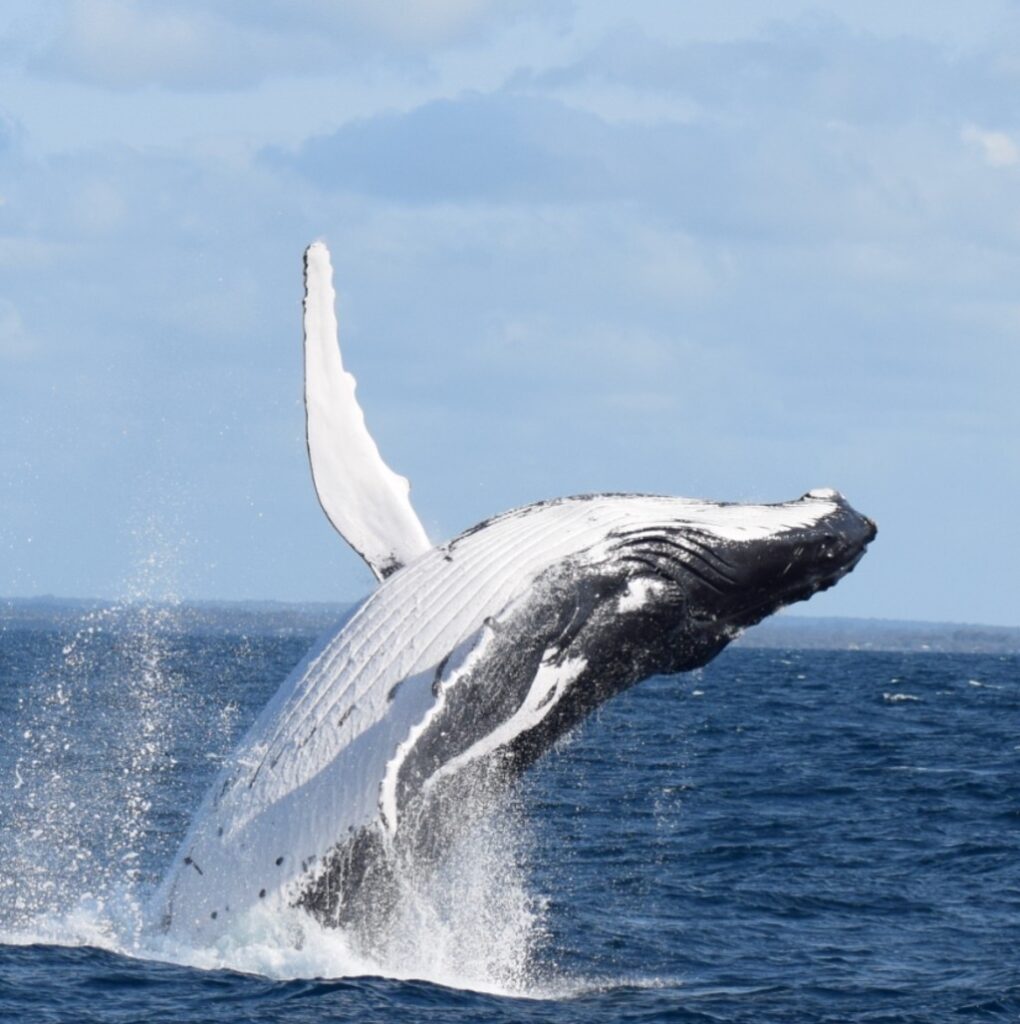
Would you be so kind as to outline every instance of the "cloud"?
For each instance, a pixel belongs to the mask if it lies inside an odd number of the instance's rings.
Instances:
[[[133,88],[145,85],[187,89],[236,88],[252,85],[268,74],[294,67],[300,63],[321,68],[332,49],[321,39],[292,31],[283,37],[262,29],[238,25],[209,9],[191,9],[188,4],[156,4],[126,0],[68,0],[53,40],[30,61],[31,70],[54,77],[67,78],[110,88]]]
[[[345,350],[382,451],[415,482],[415,501],[436,537],[515,503],[567,491],[626,488],[747,498],[785,498],[815,484],[838,484],[878,517],[922,599],[953,577],[956,608],[997,595],[1020,565],[1003,563],[1002,586],[979,585],[968,573],[980,552],[953,545],[949,563],[926,556],[946,549],[944,510],[966,490],[978,504],[1012,508],[1020,498],[1014,459],[1020,424],[1010,382],[1016,378],[1020,211],[1013,175],[988,173],[984,136],[1020,139],[1006,71],[834,27],[801,25],[703,49],[621,32],[553,76],[523,75],[502,86],[344,124],[345,109],[323,109],[321,134],[294,148],[224,158],[216,147],[105,145],[33,161],[8,148],[0,220],[4,410],[15,436],[0,452],[0,476],[17,480],[30,462],[46,482],[32,506],[57,509],[48,547],[90,559],[86,580],[107,580],[124,501],[144,469],[158,464],[172,491],[189,487],[196,534],[204,538],[204,593],[325,597],[343,592],[352,567],[315,507],[304,464],[300,392],[300,250],[321,235],[333,246]],[[117,37],[115,5],[98,44],[69,43],[68,60],[93,52],[92,78],[104,75],[100,53],[129,62],[120,84],[249,81],[272,64],[266,36],[320,35],[332,54],[342,50],[332,4],[296,4],[291,26],[282,5],[257,4],[242,25],[240,3],[136,5],[132,32]],[[401,42],[375,26],[377,52],[412,53],[431,31],[448,41],[482,29],[493,8],[471,6]],[[141,36],[162,17],[183,19],[178,54],[163,55]],[[86,495],[90,513],[64,517],[66,493]],[[39,587],[67,589],[57,557]],[[104,549],[89,537],[98,522],[111,538]],[[222,29],[222,55],[201,48]],[[123,54],[137,42],[149,62]]]
[[[267,159],[278,166],[291,165],[305,177],[326,189],[344,189],[414,202],[475,201],[578,201],[618,194],[619,188],[610,156],[612,130],[597,117],[570,110],[555,101],[525,97],[472,94],[453,100],[437,100],[405,113],[387,114],[355,121],[330,134],[311,139],[293,156],[279,151],[268,152]]]
[[[983,53],[955,57],[933,43],[901,34],[889,37],[851,28],[834,16],[814,15],[772,23],[754,35],[720,41],[678,42],[665,34],[656,37],[632,26],[611,32],[578,59],[530,77],[539,89],[554,92],[580,85],[614,84],[661,97],[671,95],[713,116],[748,118],[756,111],[784,121],[810,119],[872,125],[937,119],[951,112],[969,111],[971,116],[1010,118],[1014,112],[1010,97],[1018,86],[1017,67]]]
[[[475,40],[478,35],[524,17],[549,14],[537,0],[435,0],[426,4],[409,4],[399,0],[267,0],[257,3],[230,0],[214,5],[196,0],[58,0],[48,23],[47,42],[26,47],[33,53],[27,64],[34,73],[115,89],[133,89],[151,85],[173,90],[245,89],[271,76],[316,74],[386,58],[422,63],[436,50]]]
[[[1014,166],[1020,163],[1020,147],[1006,132],[983,130],[973,125],[967,125],[961,132],[961,140],[977,148],[988,165],[996,168]]]
[[[951,57],[930,42],[854,31],[830,17],[775,24],[755,37],[726,42],[675,44],[633,29],[614,32],[587,52],[553,72],[519,74],[497,92],[463,94],[403,111],[352,121],[289,152],[266,153],[269,165],[290,168],[325,191],[353,193],[407,203],[632,203],[697,236],[826,239],[866,244],[904,232],[922,234],[955,218],[955,228],[1003,236],[1011,222],[972,196],[958,125],[999,119],[1002,138],[981,136],[988,159],[1011,160],[1009,131],[1017,116],[1004,98],[1015,94],[1013,72],[978,57]]]
[[[913,138],[886,127],[854,127],[795,114],[735,120],[709,113],[690,121],[608,120],[554,98],[505,91],[430,102],[407,112],[381,115],[348,123],[332,133],[313,138],[294,151],[268,150],[263,156],[268,167],[291,169],[326,192],[353,193],[406,203],[512,203],[557,204],[628,203],[652,213],[670,227],[704,237],[867,238],[897,222],[926,215],[933,174],[925,146],[944,150],[945,139]]]
[[[688,230],[718,233],[771,230],[781,205],[784,231],[816,230],[836,213],[828,204],[834,181],[837,188],[858,170],[821,144],[793,154],[790,136],[764,136],[760,131],[706,121],[659,123],[611,122],[552,98],[503,92],[430,102],[413,110],[354,121],[329,134],[313,138],[293,152],[269,149],[263,157],[270,167],[293,170],[325,191],[355,193],[408,203],[481,203],[550,204],[632,203]],[[798,202],[792,209],[784,198],[795,188]]]

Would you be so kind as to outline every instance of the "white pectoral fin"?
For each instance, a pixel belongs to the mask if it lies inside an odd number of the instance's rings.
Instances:
[[[344,370],[340,355],[331,262],[327,246],[317,241],[305,251],[304,347],[307,442],[314,484],[320,504],[333,526],[365,560],[379,580],[432,547],[410,502],[408,480],[388,468],[366,427],[363,413],[356,398],[354,377]]]

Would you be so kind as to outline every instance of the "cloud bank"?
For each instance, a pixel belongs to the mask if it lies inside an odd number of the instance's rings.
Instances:
[[[983,51],[953,52],[927,37],[871,32],[825,18],[795,19],[724,39],[686,39],[678,20],[653,34],[636,23],[563,41],[554,25],[542,53],[501,53],[509,72],[483,88],[479,69],[511,20],[535,18],[535,8],[466,3],[437,7],[430,23],[392,22],[396,6],[166,3],[57,5],[56,27],[19,74],[58,74],[103,88],[193,90],[196,114],[227,86],[258,111],[264,77],[327,68],[334,59],[403,61],[409,101],[366,117],[325,102],[299,141],[287,147],[224,119],[211,141],[138,145],[123,140],[43,153],[34,148],[31,112],[0,127],[4,182],[0,207],[0,394],[9,441],[0,457],[8,534],[35,540],[0,552],[4,572],[27,592],[108,592],[128,574],[130,508],[157,509],[174,493],[190,545],[183,590],[204,596],[352,597],[368,582],[321,519],[305,477],[300,400],[300,249],[324,236],[335,252],[345,350],[382,451],[411,480],[425,523],[438,538],[509,506],[558,493],[616,488],[772,500],[831,483],[882,522],[882,549],[833,596],[832,612],[1015,621],[1020,609],[1000,598],[1020,569],[1009,512],[1019,504],[1017,380],[1020,376],[1020,196],[1016,184],[1020,119],[1011,102],[1018,72],[991,37]],[[440,51],[459,54],[459,73],[414,97],[414,75]],[[976,574],[992,542],[1002,563]],[[968,528],[966,507],[982,507],[981,530]],[[79,495],[83,508],[68,514],[66,494]]]
[[[248,88],[271,76],[322,73],[374,59],[393,59],[422,64],[436,50],[466,45],[522,18],[556,16],[560,3],[540,4],[531,0],[433,0],[421,5],[389,0],[265,0],[257,3],[229,0],[213,5],[197,0],[57,0],[49,5],[48,30],[39,44],[20,37],[32,73],[113,89],[223,90]]]

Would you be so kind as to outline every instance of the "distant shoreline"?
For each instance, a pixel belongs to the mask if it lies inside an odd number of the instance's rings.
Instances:
[[[1020,627],[987,626],[978,624],[945,623],[916,621],[779,615],[766,620],[748,631],[734,643],[739,647],[778,649],[853,650],[959,653],[1020,654]]]
[[[96,599],[64,598],[47,595],[28,598],[0,598],[0,629],[25,629],[78,628],[87,624],[107,625],[110,629],[137,628],[140,621],[170,631],[194,631],[210,633],[293,634],[317,634],[334,627],[352,606],[352,602],[290,602],[267,600],[225,601],[188,600],[180,602],[120,602]],[[1006,654],[1020,653],[1020,627],[991,626],[972,624],[808,616],[779,614],[746,631],[733,646],[750,649],[794,649]]]

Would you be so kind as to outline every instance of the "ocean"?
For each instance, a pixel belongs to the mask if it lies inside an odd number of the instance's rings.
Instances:
[[[453,854],[442,876],[411,885],[396,920],[371,959],[349,946],[342,932],[268,919],[207,949],[173,948],[143,927],[142,910],[219,763],[323,626],[319,615],[256,613],[239,618],[210,606],[130,606],[35,612],[0,622],[0,1020],[15,1022],[319,1022],[324,1021],[775,1022],[784,1024],[1020,1021],[1020,655],[732,647],[698,673],[651,679],[612,701],[544,759]]]

